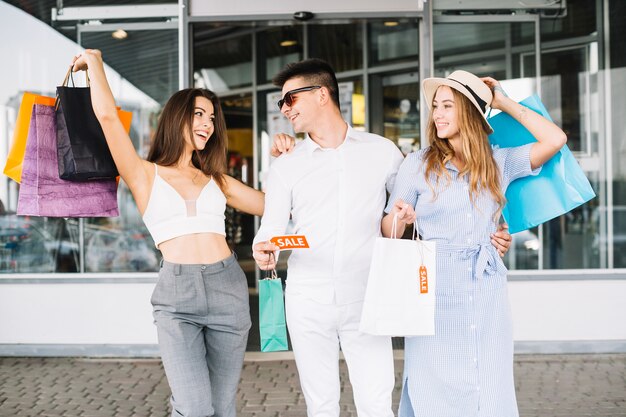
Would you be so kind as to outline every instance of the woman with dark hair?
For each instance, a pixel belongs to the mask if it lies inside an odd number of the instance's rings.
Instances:
[[[382,227],[385,237],[392,234],[394,216],[398,219],[395,233],[401,236],[406,224],[416,222],[422,239],[437,243],[435,330],[434,336],[405,337],[405,364],[399,417],[425,416],[432,417],[485,416],[518,417],[513,376],[513,343],[512,324],[507,292],[507,270],[495,249],[489,242],[496,229],[505,200],[504,196],[507,186],[515,179],[538,173],[542,165],[558,152],[567,140],[565,133],[552,122],[515,102],[505,95],[498,81],[490,77],[480,78],[466,71],[455,71],[446,78],[429,78],[423,81],[423,89],[430,112],[427,128],[428,147],[408,155],[399,169],[394,189],[390,197]],[[511,148],[491,148],[488,137],[492,130],[485,117],[487,107],[504,111],[513,117],[534,135],[538,142]]]
[[[147,160],[140,159],[118,117],[114,99],[105,75],[101,53],[97,50],[87,50],[73,60],[73,71],[89,70],[92,104],[121,177],[127,183],[145,223],[163,257],[159,278],[151,299],[163,364],[172,393],[172,416],[235,416],[235,399],[250,325],[247,281],[226,241],[224,214],[226,204],[236,209],[259,216],[263,214],[264,195],[225,174],[226,168],[227,140],[224,116],[217,96],[209,90],[192,88],[176,92],[164,106]]]

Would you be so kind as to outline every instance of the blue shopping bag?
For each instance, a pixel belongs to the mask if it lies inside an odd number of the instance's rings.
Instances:
[[[288,350],[283,289],[281,279],[277,277],[274,270],[269,278],[259,280],[259,326],[262,352],[271,352]]]
[[[509,185],[505,194],[507,202],[503,210],[503,217],[508,224],[510,233],[516,233],[536,226],[566,213],[590,200],[596,196],[589,182],[566,144],[554,157],[544,164],[540,174],[515,180]],[[504,148],[524,145],[536,141],[529,131],[508,114],[502,112],[488,119],[494,131],[489,137],[491,144]],[[536,94],[521,101],[521,104],[552,121],[545,107]]]

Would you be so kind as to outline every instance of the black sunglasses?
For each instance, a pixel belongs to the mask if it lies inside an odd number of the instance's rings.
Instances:
[[[282,110],[283,105],[286,104],[291,107],[295,101],[294,94],[321,88],[323,86],[308,86],[306,87],[299,88],[286,92],[283,98],[278,101],[277,103],[279,110]]]

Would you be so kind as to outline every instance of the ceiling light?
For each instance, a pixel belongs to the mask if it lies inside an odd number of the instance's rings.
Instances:
[[[384,26],[389,27],[399,26],[397,25],[400,24],[396,21],[386,21],[385,23],[384,21]]]
[[[297,41],[295,40],[284,40],[280,42],[280,46],[285,47],[287,47],[297,45]]]
[[[118,29],[112,33],[112,37],[115,39],[120,40],[125,39],[128,37],[128,33],[122,29]]]

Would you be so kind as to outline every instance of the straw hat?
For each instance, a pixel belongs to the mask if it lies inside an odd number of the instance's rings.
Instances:
[[[446,85],[465,95],[478,110],[491,130],[491,134],[493,130],[487,121],[486,115],[487,107],[489,107],[493,98],[492,90],[479,78],[470,72],[460,70],[452,72],[447,78],[428,78],[423,80],[423,90],[427,104],[430,110],[437,88],[442,85]]]

